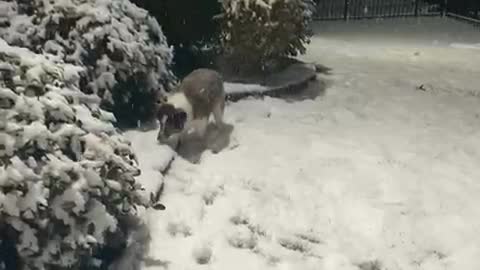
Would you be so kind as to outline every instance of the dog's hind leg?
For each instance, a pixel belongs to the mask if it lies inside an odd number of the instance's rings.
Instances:
[[[225,103],[222,99],[222,101],[215,105],[215,106],[213,109],[213,114],[216,126],[219,128],[224,125],[223,117],[224,115]]]

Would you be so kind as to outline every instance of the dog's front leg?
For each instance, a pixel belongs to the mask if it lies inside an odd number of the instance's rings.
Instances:
[[[205,136],[208,125],[208,118],[200,118],[193,120],[185,126],[184,131],[186,134],[191,135],[202,137]]]
[[[204,117],[197,120],[196,125],[196,129],[198,136],[202,137],[203,138],[205,137],[208,125],[208,117]]]

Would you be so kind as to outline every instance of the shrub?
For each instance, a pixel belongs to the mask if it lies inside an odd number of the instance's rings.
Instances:
[[[99,108],[100,100],[96,95],[82,93],[79,89],[82,68],[69,64],[64,64],[54,55],[38,55],[24,48],[10,46],[0,38],[0,230],[12,232],[12,234],[0,234],[0,245],[4,247],[14,246],[23,266],[17,269],[78,269],[82,264],[95,263],[91,256],[108,244],[109,235],[118,232],[122,226],[121,220],[134,214],[137,207],[150,205],[148,201],[140,195],[140,187],[134,177],[140,173],[129,143],[116,130],[112,124],[115,119],[113,115]]]
[[[263,71],[267,71],[267,64],[272,61],[288,56],[295,56],[306,52],[305,44],[309,43],[311,33],[309,26],[312,16],[314,4],[313,0],[260,0],[256,1],[244,0],[223,0],[222,4],[223,12],[219,17],[222,25],[222,33],[221,38],[224,54],[232,61],[234,65],[238,66],[241,72],[249,71],[254,72]]]
[[[102,98],[102,107],[114,112],[120,124],[134,125],[139,120],[147,120],[153,113],[153,97],[156,91],[168,90],[174,78],[169,69],[172,59],[172,49],[168,47],[166,39],[157,21],[144,10],[136,6],[127,0],[21,0],[15,1],[5,0],[0,2],[0,36],[11,45],[28,48],[37,53],[46,52],[68,63],[86,67],[81,77],[80,89],[87,94],[95,93]]]

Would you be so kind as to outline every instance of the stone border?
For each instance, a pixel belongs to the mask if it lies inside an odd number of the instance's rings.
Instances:
[[[261,97],[265,96],[276,97],[287,94],[292,94],[305,88],[309,82],[316,79],[318,68],[313,64],[301,63],[295,63],[278,73],[268,76],[265,80],[265,85],[252,85],[248,90],[242,91],[232,91],[227,88],[225,90],[227,94],[226,100],[234,102],[247,97]]]

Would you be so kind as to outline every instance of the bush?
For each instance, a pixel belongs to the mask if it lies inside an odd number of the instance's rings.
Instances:
[[[222,0],[223,11],[220,17],[222,28],[221,40],[225,56],[231,60],[233,65],[237,66],[240,72],[251,72],[268,71],[268,64],[281,58],[306,53],[305,45],[309,43],[311,34],[309,27],[313,12],[314,2],[310,0],[261,0],[257,1],[243,0]]]
[[[64,64],[54,55],[38,55],[24,48],[10,46],[0,38],[0,243],[0,250],[16,251],[23,266],[14,267],[18,269],[77,269],[86,264],[95,264],[94,255],[104,247],[109,245],[109,235],[118,233],[126,217],[133,216],[138,206],[149,206],[149,202],[140,195],[140,187],[134,177],[140,173],[129,143],[116,130],[112,124],[115,119],[113,115],[99,108],[100,100],[96,95],[82,93],[79,89],[81,68],[70,64]],[[96,269],[92,265],[87,269]]]
[[[0,2],[0,36],[13,46],[26,47],[37,53],[46,52],[68,63],[87,67],[81,77],[80,89],[87,94],[95,93],[102,98],[102,107],[114,112],[120,124],[134,125],[139,120],[146,120],[153,115],[153,97],[156,91],[168,90],[174,78],[169,69],[172,59],[172,49],[168,47],[166,39],[157,21],[144,10],[136,6],[127,0],[19,0],[15,1],[5,0]]]

